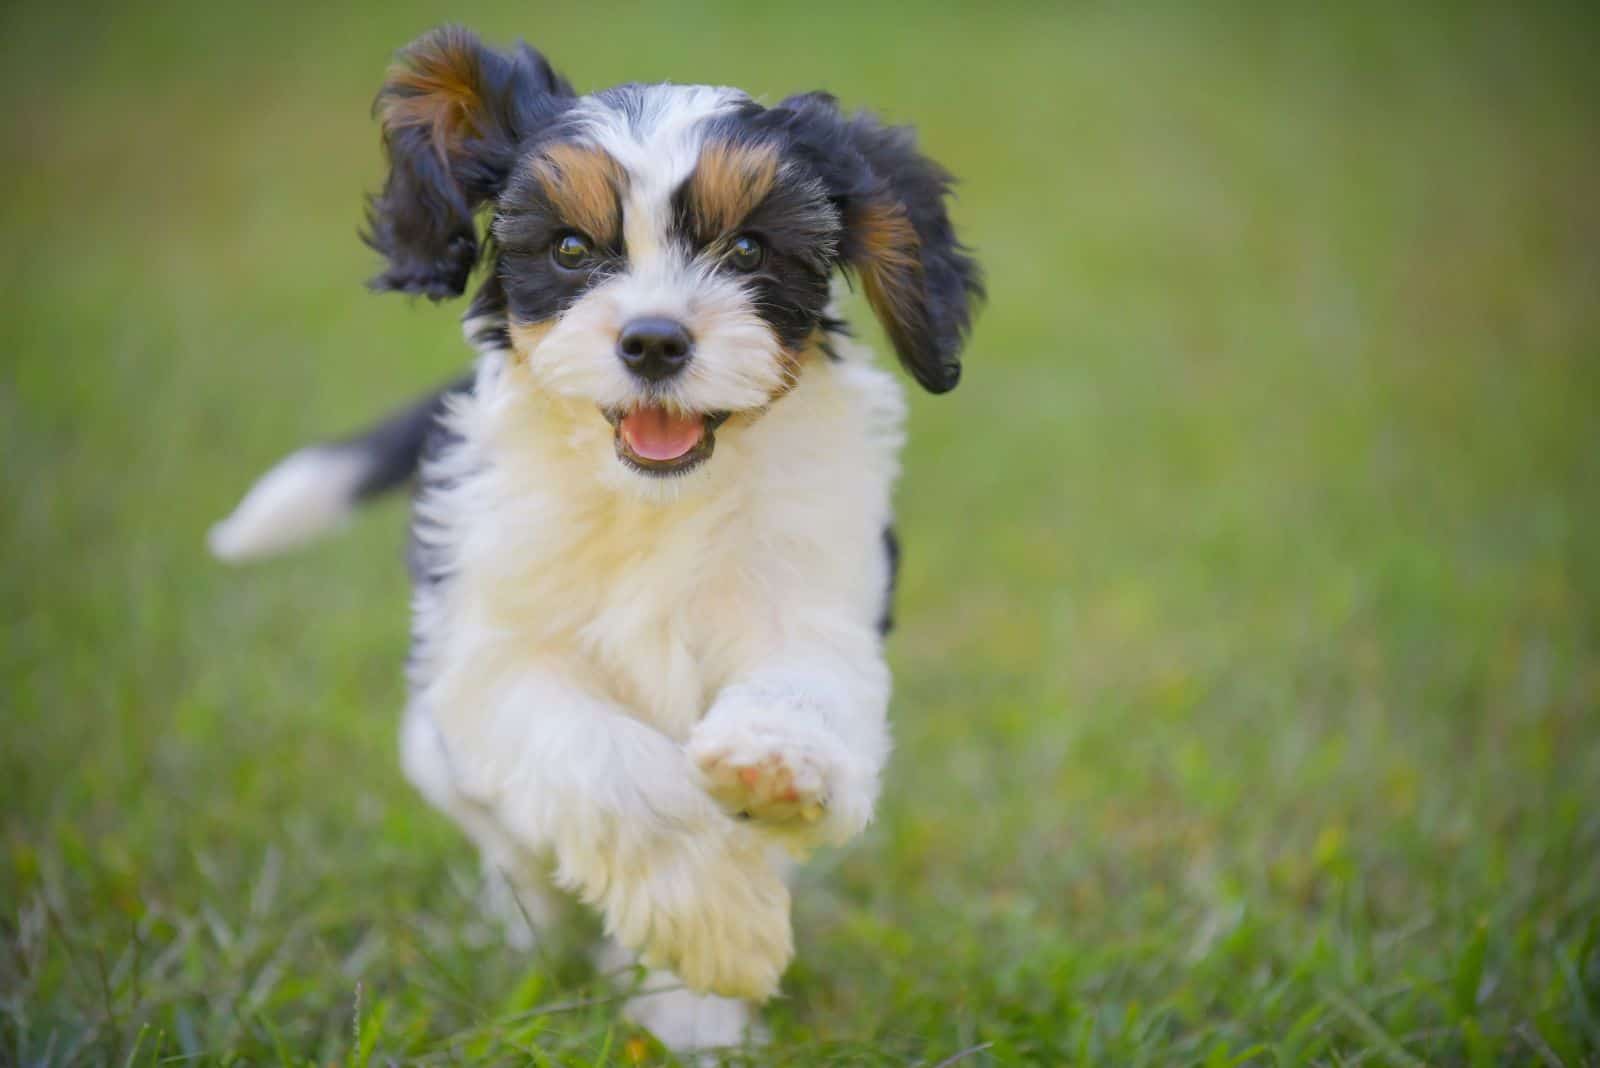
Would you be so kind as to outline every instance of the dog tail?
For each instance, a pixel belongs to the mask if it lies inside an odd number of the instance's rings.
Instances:
[[[283,459],[252,486],[230,515],[212,527],[207,540],[212,553],[221,560],[236,563],[269,556],[299,545],[337,526],[359,505],[407,482],[418,468],[426,440],[451,395],[471,390],[470,375],[433,391],[369,429],[343,440],[307,446]]]

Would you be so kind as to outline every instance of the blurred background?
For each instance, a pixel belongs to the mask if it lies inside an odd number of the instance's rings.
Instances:
[[[666,1055],[615,1017],[618,984],[592,972],[577,932],[526,956],[507,951],[475,914],[472,851],[399,777],[395,749],[407,624],[399,501],[299,556],[231,572],[204,555],[204,530],[272,460],[305,441],[353,428],[464,366],[458,311],[364,293],[376,260],[355,238],[363,197],[383,173],[370,103],[391,52],[439,21],[464,21],[495,43],[526,37],[585,91],[632,79],[732,83],[768,100],[815,87],[920,128],[925,148],[963,179],[955,217],[987,269],[991,292],[957,393],[915,398],[898,511],[906,554],[892,657],[898,745],[879,821],[864,839],[809,866],[796,893],[799,945],[761,1064],[1600,1064],[1600,83],[1597,21],[1586,6],[1345,5],[1264,10],[1253,5],[386,4],[7,5],[1,10],[0,387],[0,1062],[156,1064],[177,1057],[262,1063],[666,1063]]]

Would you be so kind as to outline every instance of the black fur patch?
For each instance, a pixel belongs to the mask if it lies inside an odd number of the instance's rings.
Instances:
[[[892,631],[894,624],[894,604],[901,558],[901,547],[895,528],[891,525],[883,529],[882,540],[887,563],[887,580],[882,609],[877,626],[880,635],[886,636]]]
[[[382,191],[370,198],[363,241],[387,258],[388,266],[369,283],[376,290],[420,294],[436,300],[460,295],[480,254],[474,210],[500,193],[517,158],[519,144],[571,105],[574,91],[539,54],[523,43],[507,54],[486,48],[475,35],[459,27],[443,27],[422,36],[404,50],[373,107],[384,120],[384,142],[391,169]],[[436,106],[429,99],[434,96],[446,98]]]
[[[514,321],[528,323],[552,319],[567,310],[595,284],[626,266],[620,239],[615,246],[595,248],[591,262],[580,270],[570,270],[555,263],[550,250],[558,235],[570,229],[551,204],[538,181],[526,173],[518,173],[503,194],[492,227],[495,261],[495,278],[503,308]],[[494,299],[493,293],[484,299],[486,305]]]
[[[417,469],[426,439],[433,431],[448,395],[472,389],[473,376],[467,375],[422,398],[360,435],[334,444],[334,448],[357,453],[369,462],[367,472],[356,488],[355,495],[358,500],[365,500],[379,495],[406,482]]]
[[[749,128],[785,139],[787,156],[819,177],[844,221],[839,259],[858,273],[870,270],[873,250],[866,245],[864,220],[874,211],[901,212],[916,236],[915,261],[906,284],[913,297],[891,316],[878,309],[902,362],[922,386],[937,394],[953,388],[960,378],[960,353],[970,326],[973,304],[984,296],[980,269],[955,236],[945,205],[953,180],[944,169],[918,151],[910,128],[887,126],[867,112],[846,118],[831,95],[812,93],[789,98],[773,108],[748,117]]]
[[[503,351],[510,348],[511,342],[506,315],[506,295],[499,273],[496,269],[488,275],[474,296],[463,318],[464,323],[470,323],[472,328],[466,338],[477,352]]]
[[[431,490],[441,489],[446,485],[433,470],[432,462],[460,443],[463,439],[438,418],[454,396],[470,393],[474,387],[474,376],[468,376],[454,382],[425,401],[430,404],[429,417],[425,424],[414,466],[421,473],[414,496],[419,497]],[[448,568],[441,554],[420,537],[418,527],[422,520],[414,512],[408,535],[406,554],[408,568],[414,587],[421,588],[438,585],[448,577]]]
[[[693,215],[689,201],[690,178],[673,194],[674,229],[677,239],[696,255],[716,243],[747,233],[759,239],[766,249],[761,267],[743,277],[754,299],[756,311],[786,348],[797,351],[826,320],[824,313],[830,297],[830,276],[838,264],[839,217],[822,187],[804,171],[781,166],[769,192],[732,232],[708,235]],[[750,119],[761,110],[752,103],[715,122],[706,139],[707,146],[722,143],[757,147],[770,144],[781,160],[785,146],[779,141],[751,130]]]

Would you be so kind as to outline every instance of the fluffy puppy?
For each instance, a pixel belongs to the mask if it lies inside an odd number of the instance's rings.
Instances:
[[[373,288],[443,299],[461,295],[475,270],[481,278],[463,323],[479,355],[475,373],[356,438],[301,450],[267,474],[211,536],[214,552],[231,561],[276,551],[329,527],[358,502],[419,475],[413,524],[414,636],[402,745],[404,767],[421,792],[476,840],[494,885],[537,922],[548,880],[598,909],[615,940],[689,989],[638,1000],[632,1013],[680,1049],[737,1041],[748,1022],[744,1000],[770,997],[792,955],[788,894],[775,853],[847,841],[870,820],[889,746],[886,715],[890,681],[881,650],[896,559],[890,504],[903,411],[900,386],[851,340],[831,309],[835,279],[856,277],[907,371],[933,393],[954,387],[979,275],[946,216],[949,175],[917,151],[912,135],[813,92],[764,107],[736,89],[630,84],[580,97],[533,49],[490,50],[466,30],[444,27],[403,50],[376,100],[391,172],[370,205],[366,241],[388,261]]]

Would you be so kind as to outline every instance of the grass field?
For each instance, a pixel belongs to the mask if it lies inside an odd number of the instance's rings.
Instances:
[[[203,7],[78,14],[59,4],[0,10],[1,233],[0,460],[0,1064],[666,1063],[667,1056],[615,1017],[623,980],[593,974],[580,933],[527,957],[505,950],[474,912],[475,857],[401,780],[394,753],[407,622],[398,501],[307,553],[249,571],[225,571],[202,553],[204,529],[271,460],[302,441],[352,427],[462,366],[455,312],[362,292],[375,263],[354,237],[362,194],[381,174],[368,105],[390,50],[445,17],[540,45],[581,88],[665,78],[738,84],[770,99],[815,86],[921,127],[927,147],[964,178],[957,216],[991,278],[960,391],[915,401],[899,509],[906,556],[892,659],[898,746],[879,820],[862,840],[809,866],[796,893],[799,953],[757,1063],[780,1065],[1600,1065],[1600,23],[1580,10],[1349,7],[1264,17],[1210,7],[932,8],[913,18],[863,6],[762,8],[730,1],[603,13],[590,6]]]

